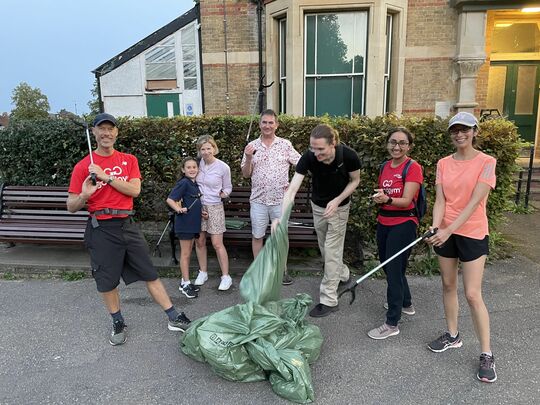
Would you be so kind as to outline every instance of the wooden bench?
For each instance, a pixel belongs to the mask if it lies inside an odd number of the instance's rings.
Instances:
[[[233,187],[232,193],[224,202],[225,216],[226,220],[236,220],[245,222],[245,226],[240,229],[227,229],[224,235],[224,242],[226,246],[251,246],[252,232],[251,234],[250,207],[249,199],[251,192],[251,187]],[[295,203],[290,217],[288,237],[289,237],[289,247],[314,248],[318,248],[317,236],[313,227],[313,220],[308,190],[303,188],[297,192],[295,199]],[[177,263],[175,252],[175,248],[177,244],[175,241],[174,223],[168,232],[172,250],[172,260]],[[268,227],[265,237],[270,236],[270,227]],[[174,216],[169,216],[172,219],[171,224],[174,220]]]
[[[81,210],[76,213],[70,213],[65,206],[68,195],[67,187],[19,186],[0,185],[0,241],[12,244],[19,243],[44,244],[82,244],[88,215],[87,211]]]

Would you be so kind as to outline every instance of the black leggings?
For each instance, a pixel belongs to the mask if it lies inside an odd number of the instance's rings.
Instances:
[[[386,324],[396,327],[400,319],[402,307],[408,307],[412,305],[411,299],[411,295],[405,273],[411,248],[384,266],[387,280],[387,297],[388,309],[386,317]],[[377,240],[379,256],[379,260],[383,262],[408,245],[416,239],[416,232],[417,226],[414,221],[410,220],[402,224],[390,226],[386,226],[379,223],[377,225]]]

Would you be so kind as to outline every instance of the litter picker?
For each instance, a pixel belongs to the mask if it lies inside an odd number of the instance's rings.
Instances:
[[[263,75],[260,80],[257,96],[252,113],[250,123],[246,137],[246,142],[249,142],[249,140],[251,133],[253,122],[257,107],[258,106],[260,97],[264,94],[264,89],[271,87],[274,83],[274,81],[267,85],[262,84],[266,75]],[[254,151],[254,155],[255,153],[257,151]]]
[[[85,130],[87,141],[89,152],[89,153],[91,164],[94,164],[92,152],[91,138],[90,136],[89,127],[87,123],[86,122],[82,122],[73,118],[69,119],[75,124],[84,128]],[[95,185],[97,184],[97,178],[95,173],[90,173],[92,184]]]
[[[349,304],[352,304],[354,301],[356,296],[355,291],[356,287],[363,281],[390,262],[403,253],[414,246],[419,242],[428,238],[432,236],[437,232],[437,228],[426,232],[421,236],[399,251],[382,263],[361,277],[352,285],[343,291],[338,295],[338,299],[346,293],[351,292],[351,299]]]

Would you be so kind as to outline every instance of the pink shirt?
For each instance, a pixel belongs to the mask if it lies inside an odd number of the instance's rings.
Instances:
[[[440,160],[437,165],[436,184],[441,184],[445,199],[445,210],[443,220],[441,226],[444,228],[448,227],[459,215],[470,201],[473,191],[478,183],[486,183],[493,189],[496,183],[495,166],[496,168],[496,159],[481,152],[471,160],[457,160],[451,155]],[[486,208],[487,196],[480,203],[475,210],[464,224],[453,233],[455,234],[476,239],[482,239],[489,234]]]
[[[220,193],[223,192],[228,196],[232,190],[230,167],[221,160],[217,159],[208,166],[202,158],[199,165],[199,172],[196,178],[196,181],[202,194],[201,201],[203,205],[215,205],[221,203]]]
[[[251,178],[252,187],[250,201],[253,202],[271,206],[281,204],[286,190],[289,184],[289,169],[291,165],[296,165],[301,155],[295,150],[290,141],[276,136],[272,144],[267,148],[259,138],[249,143],[255,147],[256,152],[252,159],[253,168]],[[240,167],[244,167],[246,163],[246,155],[244,154]]]

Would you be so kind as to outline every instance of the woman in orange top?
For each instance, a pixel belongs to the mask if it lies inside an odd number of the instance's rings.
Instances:
[[[458,271],[458,262],[461,262],[463,283],[475,330],[481,346],[480,364],[477,377],[480,381],[493,382],[497,379],[494,360],[490,345],[490,332],[489,315],[482,297],[481,286],[488,249],[489,236],[486,204],[490,190],[495,187],[496,179],[495,173],[496,159],[474,148],[475,139],[478,134],[478,121],[471,113],[461,112],[450,119],[448,129],[452,141],[456,149],[455,153],[440,160],[437,165],[436,184],[436,199],[433,210],[432,228],[438,228],[437,233],[426,241],[433,245],[438,258],[443,288],[443,301],[448,331],[429,344],[428,348],[434,352],[442,352],[450,348],[458,348],[463,345],[458,330],[458,297],[457,293]]]

